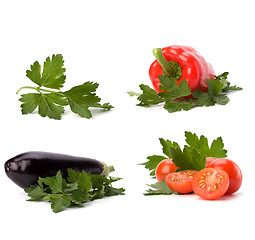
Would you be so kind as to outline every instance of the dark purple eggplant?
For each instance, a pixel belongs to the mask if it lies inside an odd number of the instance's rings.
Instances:
[[[68,168],[72,169],[76,171],[83,171],[88,172],[92,174],[101,174],[107,176],[110,172],[114,171],[114,167],[105,165],[104,163],[97,160],[88,158],[71,156],[69,155],[55,153],[43,152],[31,151],[33,152],[26,152],[18,155],[6,161],[5,166],[5,171],[8,177],[15,183],[19,186],[23,188],[27,188],[31,185],[36,184],[39,177],[48,177],[55,176],[60,169],[63,177],[67,179]]]

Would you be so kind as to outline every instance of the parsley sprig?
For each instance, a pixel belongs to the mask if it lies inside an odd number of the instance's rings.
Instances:
[[[21,107],[22,114],[28,114],[34,112],[37,107],[38,109],[38,114],[43,117],[48,117],[54,119],[61,119],[61,115],[65,112],[64,106],[69,105],[71,111],[77,114],[81,117],[87,118],[91,118],[92,114],[89,108],[100,108],[104,110],[109,110],[114,107],[108,103],[100,104],[101,99],[96,95],[96,91],[99,85],[98,83],[88,81],[80,85],[74,87],[67,91],[57,91],[63,87],[66,80],[63,56],[59,54],[51,56],[53,58],[47,57],[43,65],[43,69],[41,72],[41,66],[38,61],[35,61],[26,72],[26,76],[37,85],[36,87],[26,86],[21,88],[17,91],[17,95],[22,89],[31,89],[37,91],[37,93],[30,93],[22,94],[19,100],[22,102]]]
[[[33,185],[24,190],[30,198],[29,201],[50,201],[52,210],[56,213],[61,211],[68,207],[78,205],[80,206],[84,203],[97,199],[101,199],[106,196],[123,195],[125,190],[126,189],[120,188],[116,188],[112,187],[112,183],[117,181],[122,178],[110,177],[106,177],[101,175],[86,173],[85,171],[77,172],[71,169],[68,169],[68,176],[65,180],[59,170],[56,176],[43,178],[39,177],[36,185]]]
[[[205,168],[206,161],[206,157],[210,157],[223,158],[227,157],[227,150],[224,149],[224,144],[222,138],[218,137],[217,139],[213,140],[211,144],[208,143],[208,139],[203,135],[198,138],[197,134],[186,131],[185,134],[186,140],[185,138],[186,143],[182,150],[178,143],[172,141],[159,138],[160,143],[162,146],[162,150],[164,155],[152,155],[147,157],[147,161],[140,164],[146,166],[144,167],[150,171],[150,176],[155,179],[155,171],[157,166],[161,161],[165,159],[170,158],[178,168],[177,171],[186,170],[196,170],[198,171]],[[175,193],[170,189],[168,187],[164,181],[150,185],[151,188],[144,195],[167,195]]]
[[[127,93],[131,96],[137,96],[137,98],[140,102],[136,105],[143,107],[148,107],[162,103],[164,103],[164,108],[170,113],[183,110],[189,110],[195,107],[208,106],[213,106],[217,104],[224,105],[228,103],[229,99],[227,95],[230,91],[235,91],[242,90],[242,88],[235,86],[231,86],[229,81],[227,81],[228,72],[224,72],[222,75],[217,76],[215,80],[207,79],[208,92],[204,92],[199,89],[197,89],[192,93],[189,87],[186,78],[177,85],[177,78],[164,75],[159,76],[160,83],[161,85],[159,87],[163,92],[158,93],[153,89],[147,85],[142,84],[139,86],[143,93],[137,93],[131,91]]]
[[[165,195],[178,194],[178,192],[175,192],[173,191],[169,188],[164,180],[160,181],[162,182],[157,182],[153,184],[147,186],[151,187],[144,193],[145,196],[154,195]]]

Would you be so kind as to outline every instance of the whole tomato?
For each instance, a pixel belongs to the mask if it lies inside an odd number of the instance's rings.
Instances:
[[[226,194],[230,194],[234,193],[240,189],[242,182],[242,174],[241,170],[236,163],[235,164],[232,160],[226,159],[216,159],[210,163],[208,167],[211,168],[213,168],[217,170],[221,170],[226,171],[229,177],[229,186],[227,192],[226,190]]]
[[[217,159],[216,157],[206,157],[206,163],[205,168],[207,168],[211,162]]]
[[[173,163],[172,159],[165,159],[162,161],[157,165],[155,173],[156,175],[157,180],[160,182],[163,180],[165,180],[165,178],[169,173],[176,172],[176,170],[178,167]]]

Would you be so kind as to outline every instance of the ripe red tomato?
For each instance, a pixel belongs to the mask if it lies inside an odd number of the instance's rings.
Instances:
[[[183,194],[192,192],[192,184],[193,178],[198,171],[192,170],[185,170],[177,172],[168,174],[165,179],[166,183],[170,189],[179,193]]]
[[[227,194],[231,194],[235,192],[241,187],[242,181],[242,173],[240,169],[237,164],[236,164],[232,161],[228,159],[216,159],[216,160],[210,163],[208,167],[213,168],[219,170],[223,170],[228,173],[229,179],[229,187],[226,193]]]
[[[207,168],[211,162],[217,159],[216,157],[206,157],[206,163],[205,168]]]
[[[221,170],[217,170],[212,168],[205,168],[198,172],[194,177],[192,184],[193,189],[194,193],[204,199],[209,200],[213,200],[218,198],[224,195],[228,188],[229,184],[229,179],[228,175],[225,171]]]
[[[156,168],[155,175],[156,173],[156,177],[159,182],[163,180],[165,180],[165,178],[169,173],[176,172],[176,170],[178,167],[173,163],[172,159],[166,159],[162,161],[161,161]]]

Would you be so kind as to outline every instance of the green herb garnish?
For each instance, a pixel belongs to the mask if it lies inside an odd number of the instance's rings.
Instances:
[[[158,93],[153,89],[147,85],[142,84],[139,86],[143,93],[137,93],[131,91],[127,93],[131,96],[137,96],[137,98],[140,102],[136,106],[149,107],[160,103],[164,103],[164,108],[170,113],[183,110],[189,110],[195,107],[204,106],[213,106],[217,104],[224,105],[228,103],[229,99],[227,95],[228,92],[242,90],[242,88],[235,86],[230,86],[230,82],[227,81],[228,72],[224,72],[224,73],[218,76],[215,80],[207,79],[208,92],[204,92],[199,89],[196,90],[192,93],[189,87],[186,79],[177,84],[176,78],[163,75],[158,77],[161,84],[159,87],[162,92]]]
[[[178,193],[173,191],[169,188],[164,180],[160,181],[162,182],[157,182],[154,184],[148,185],[150,188],[143,194],[147,196],[150,195],[165,195],[178,194]]]
[[[41,66],[37,60],[31,65],[30,70],[26,70],[26,76],[38,86],[36,87],[26,86],[21,88],[17,91],[17,95],[22,89],[31,89],[37,91],[37,93],[30,93],[22,94],[19,100],[22,102],[21,107],[22,114],[28,114],[34,112],[37,107],[38,109],[38,114],[43,117],[48,117],[54,119],[61,119],[61,115],[65,112],[64,106],[69,105],[71,111],[77,114],[81,117],[87,118],[91,118],[92,114],[89,108],[100,108],[104,110],[109,110],[114,107],[108,103],[100,104],[101,99],[95,93],[99,85],[98,83],[90,82],[86,82],[80,85],[74,87],[67,91],[59,91],[63,86],[66,80],[63,56],[59,54],[51,56],[53,58],[47,57],[43,66],[43,70],[41,73]]]
[[[64,179],[60,171],[55,175],[57,176],[43,178],[39,177],[36,185],[33,185],[24,190],[30,198],[29,201],[41,201],[45,200],[50,202],[52,210],[56,213],[67,208],[71,206],[79,205],[80,206],[84,203],[97,199],[101,199],[104,197],[118,195],[123,195],[125,190],[122,188],[116,188],[112,187],[112,183],[117,181],[122,178],[110,177],[105,177],[101,175],[96,175],[84,172],[77,172],[71,169],[68,169],[68,175],[67,179]]]

